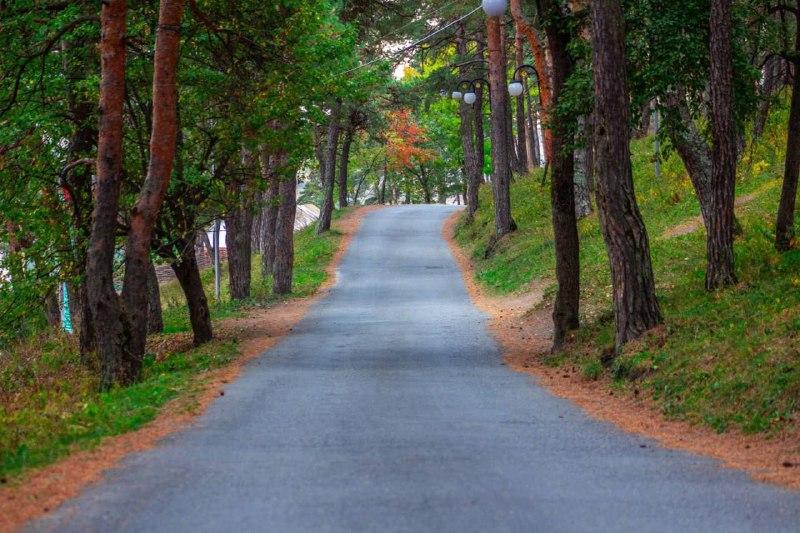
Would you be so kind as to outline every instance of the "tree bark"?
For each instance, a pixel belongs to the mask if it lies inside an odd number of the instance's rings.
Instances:
[[[706,289],[710,291],[736,283],[733,249],[735,180],[737,153],[737,139],[733,113],[732,33],[731,0],[711,0],[710,31],[710,68],[711,119],[713,144],[712,155],[711,208],[708,227],[707,246],[708,269],[706,275]]]
[[[317,234],[321,234],[330,230],[333,209],[334,205],[333,196],[334,185],[336,181],[335,177],[336,171],[336,159],[341,128],[339,121],[339,115],[342,103],[338,101],[331,109],[330,121],[328,127],[328,134],[324,165],[323,180],[324,197],[317,228]]]
[[[101,61],[100,118],[97,170],[96,197],[88,262],[87,277],[98,348],[101,361],[101,387],[106,389],[116,384],[127,385],[136,380],[140,374],[147,329],[147,273],[152,232],[173,169],[177,135],[177,70],[183,2],[179,0],[161,0],[154,61],[152,125],[148,171],[131,214],[126,246],[125,273],[121,298],[117,296],[113,283],[113,263],[123,161],[123,121],[125,82],[125,40],[127,7],[124,0],[109,0],[103,3],[101,14]]]
[[[484,110],[483,100],[484,92],[483,83],[479,83],[476,88],[476,104],[474,117],[475,119],[475,140],[476,160],[482,181],[483,181],[485,165],[485,155]],[[479,36],[476,42],[476,58],[482,65],[485,57],[485,48],[482,40]]]
[[[148,310],[147,329],[149,334],[162,333],[164,329],[159,283],[154,265],[151,261],[149,267],[147,274],[148,292]]]
[[[355,122],[357,118],[357,110],[352,110],[350,116],[348,126],[345,131],[342,143],[342,147],[340,159],[340,165],[338,177],[339,199],[339,208],[348,207],[348,176],[351,147],[355,132]]]
[[[591,5],[592,14],[596,133],[597,202],[603,234],[611,267],[615,324],[615,345],[618,351],[624,344],[661,323],[661,316],[656,296],[647,233],[635,197],[630,156],[629,102],[626,78],[624,21],[619,0],[592,0]]]
[[[264,199],[264,206],[262,210],[263,220],[261,228],[262,232],[260,241],[261,247],[261,276],[265,279],[272,274],[275,252],[275,232],[279,203],[278,193],[279,189],[278,166],[285,164],[284,156],[271,157],[266,146],[262,145],[260,149],[262,179],[267,183],[267,189]]]
[[[100,47],[101,61],[100,112],[95,202],[87,263],[87,289],[94,322],[96,343],[101,364],[101,387],[107,389],[116,384],[130,384],[139,376],[141,362],[130,349],[128,341],[131,335],[131,328],[113,285],[113,264],[123,158],[123,113],[125,86],[126,20],[127,7],[125,0],[110,0],[101,6],[101,36]]]
[[[800,73],[796,67],[792,88],[785,161],[784,177],[776,222],[776,248],[781,251],[789,250],[793,246],[795,218],[795,209],[798,181],[798,175],[800,171]],[[800,53],[800,29],[795,34],[795,51]]]
[[[198,346],[211,340],[213,336],[211,321],[207,298],[204,291],[195,252],[195,242],[196,234],[192,233],[187,239],[178,242],[177,245],[181,252],[178,258],[171,265],[186,298],[193,335],[193,344]]]
[[[250,202],[245,199],[246,192],[239,196],[240,205],[225,218],[226,234],[225,238],[227,251],[228,263],[230,297],[234,300],[242,300],[250,297],[251,279],[251,258],[252,254],[251,241],[252,222],[253,214],[250,207]]]
[[[516,127],[517,131],[516,146],[517,156],[521,173],[530,170],[530,165],[528,155],[528,148],[526,122],[525,101],[525,95],[522,94],[516,98]],[[517,29],[515,40],[515,62],[517,67],[524,64],[524,57],[523,38],[521,32]]]
[[[474,129],[475,119],[473,114],[482,113],[480,101],[476,99],[476,103],[470,106],[462,102],[459,107],[460,119],[460,130],[464,160],[464,167],[466,182],[466,199],[467,207],[466,214],[468,223],[472,221],[479,206],[478,192],[483,177],[482,170],[479,165],[476,143],[476,135]],[[457,52],[460,57],[465,57],[467,53],[467,44],[463,24],[460,26],[456,42]],[[468,73],[467,66],[463,64],[460,68],[460,75],[462,79],[467,79]]]
[[[296,177],[295,172],[291,172],[281,177],[279,189],[280,204],[276,224],[276,244],[273,274],[273,293],[280,295],[289,294],[292,290],[294,251],[293,242],[294,226],[296,211]]]
[[[526,157],[528,165],[528,171],[531,172],[539,166],[538,149],[538,137],[533,119],[532,99],[530,95],[528,80],[527,78],[523,80],[524,90],[524,96],[527,109],[524,115],[524,123],[526,139]]]
[[[579,243],[575,210],[574,185],[574,162],[573,153],[569,148],[572,144],[571,128],[564,124],[551,124],[548,129],[550,138],[550,149],[545,148],[545,154],[552,167],[551,203],[552,207],[558,288],[553,310],[554,330],[553,351],[560,351],[569,332],[577,329],[579,324],[580,269],[579,256]],[[552,108],[557,106],[566,82],[574,67],[573,62],[568,50],[570,38],[566,15],[554,0],[539,0],[539,12],[551,21],[546,29],[552,60]]]
[[[489,52],[489,71],[491,114],[491,129],[493,173],[492,177],[495,223],[495,240],[499,239],[516,229],[516,225],[511,215],[510,192],[511,169],[509,158],[512,148],[509,142],[507,129],[509,122],[507,113],[506,100],[507,91],[504,55],[503,50],[505,45],[500,18],[490,16],[487,20],[487,36]]]
[[[576,214],[576,218],[580,219],[589,215],[592,209],[589,191],[588,174],[589,168],[587,142],[575,149],[573,154],[574,160],[574,181]],[[578,134],[586,141],[590,140],[587,138],[586,117],[578,117]]]
[[[541,107],[541,120],[544,127],[543,134],[544,138],[545,156],[548,161],[552,161],[554,150],[552,144],[552,134],[549,123],[549,112],[554,103],[555,82],[552,78],[545,51],[537,34],[526,20],[521,5],[521,0],[510,0],[510,10],[516,26],[517,30],[526,36],[534,58],[534,62],[538,76]],[[550,0],[545,0],[545,3],[550,4]],[[539,8],[543,2],[539,0]]]
[[[693,185],[699,203],[702,218],[707,231],[711,208],[711,190],[712,168],[711,156],[707,143],[698,130],[690,113],[685,96],[679,88],[668,93],[664,99],[665,114],[663,124],[673,146],[681,159]]]

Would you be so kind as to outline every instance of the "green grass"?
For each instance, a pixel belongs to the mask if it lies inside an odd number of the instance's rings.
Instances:
[[[98,445],[103,438],[135,430],[153,419],[167,402],[174,398],[186,399],[175,405],[191,408],[193,395],[201,390],[208,371],[224,366],[240,355],[236,343],[229,341],[214,341],[202,347],[186,352],[163,354],[157,361],[153,353],[146,356],[142,380],[132,386],[99,393],[96,373],[81,363],[74,338],[61,333],[47,332],[30,338],[0,355],[0,484],[18,482],[29,469],[47,465],[76,450],[90,449]],[[341,241],[341,234],[335,231],[318,237],[311,226],[295,235],[294,297],[313,294],[326,279],[326,269]],[[213,269],[204,270],[201,275],[212,305],[212,317],[217,320],[239,315],[249,307],[267,305],[280,299],[270,292],[271,279],[261,280],[258,258],[253,258],[253,297],[245,302],[231,302],[227,293],[227,272],[223,278],[223,297],[220,303],[213,302]],[[190,330],[185,300],[175,281],[162,287],[166,336]],[[344,214],[336,211],[334,219]]]
[[[736,210],[744,232],[734,245],[739,285],[712,295],[703,290],[705,262],[705,234],[702,229],[671,240],[663,237],[665,230],[698,215],[699,207],[680,159],[673,153],[663,162],[661,179],[655,179],[652,138],[632,142],[632,160],[637,198],[649,233],[657,290],[666,324],[666,337],[657,335],[631,345],[611,363],[602,364],[601,353],[613,344],[610,273],[604,244],[595,215],[578,222],[581,244],[582,328],[565,354],[548,360],[553,365],[567,364],[580,366],[586,379],[610,378],[616,387],[645,389],[668,417],[706,425],[720,432],[735,427],[748,433],[777,431],[796,416],[800,403],[800,353],[797,348],[800,327],[800,250],[781,254],[772,247],[774,217],[780,193],[785,145],[786,109],[774,112],[764,138],[744,155],[737,176],[737,195],[752,194],[754,199]],[[499,295],[522,290],[534,279],[550,283],[545,299],[553,299],[554,253],[548,189],[540,187],[541,174],[518,178],[512,185],[512,211],[520,230],[500,242],[492,258],[482,258],[493,228],[489,187],[481,188],[481,208],[472,226],[458,225],[456,240],[474,256],[477,280]]]
[[[342,235],[334,229],[321,236],[315,235],[315,226],[313,225],[295,234],[295,250],[292,297],[307,296],[314,293],[326,279],[326,268],[339,245]],[[212,319],[216,320],[240,316],[248,307],[267,305],[285,298],[274,295],[271,290],[272,284],[272,277],[261,278],[260,257],[255,254],[252,259],[251,298],[245,301],[230,300],[227,266],[226,262],[221,265],[221,298],[218,303],[214,297],[214,268],[207,268],[201,271],[201,277],[209,302]],[[161,294],[165,333],[177,333],[191,330],[185,298],[177,281],[172,281],[161,286]],[[348,209],[334,211],[334,219],[340,218]]]

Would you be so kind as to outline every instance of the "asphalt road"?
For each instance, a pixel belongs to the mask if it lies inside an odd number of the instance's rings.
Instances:
[[[742,473],[719,467],[714,461],[664,448],[588,418],[568,402],[550,396],[528,377],[506,369],[486,329],[484,316],[471,305],[459,272],[439,231],[453,208],[409,205],[370,213],[340,267],[340,281],[284,341],[252,363],[194,427],[166,439],[159,448],[133,456],[74,501],[29,527],[34,531],[632,531],[800,531],[800,494],[754,482]]]

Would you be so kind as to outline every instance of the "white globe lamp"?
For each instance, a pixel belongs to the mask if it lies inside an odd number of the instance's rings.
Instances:
[[[514,97],[518,97],[518,96],[522,95],[524,89],[523,84],[519,81],[514,81],[508,85],[508,90],[510,95]]]
[[[504,15],[506,11],[507,5],[507,0],[482,0],[482,7],[487,16],[492,17],[500,17]]]
[[[453,91],[451,95],[454,100],[461,100],[463,96],[462,92],[460,91]]]
[[[473,92],[468,92],[463,95],[463,100],[466,104],[471,105],[475,103],[476,99],[476,94]]]

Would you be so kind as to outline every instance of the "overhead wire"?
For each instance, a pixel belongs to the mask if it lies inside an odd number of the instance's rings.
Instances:
[[[347,74],[381,61],[403,54],[425,42],[432,37],[440,33],[471,16],[482,8],[480,6],[465,15],[432,32],[420,39],[406,46],[399,50],[377,58],[353,68],[339,73],[340,76]]]

